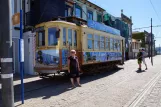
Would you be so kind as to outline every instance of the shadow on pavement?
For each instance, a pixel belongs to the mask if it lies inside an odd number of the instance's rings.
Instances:
[[[135,72],[140,73],[147,72],[144,70],[138,70]]]
[[[48,99],[53,96],[56,96],[63,93],[67,91],[71,91],[73,89],[69,86],[71,86],[69,78],[64,76],[57,76],[53,78],[48,78],[42,79],[35,81],[29,82],[24,84],[25,88],[25,100],[33,98],[37,98],[42,97],[42,99]],[[81,84],[85,84],[89,82],[93,81],[106,77],[115,73],[122,69],[123,68],[119,68],[116,70],[112,71],[104,72],[94,75],[82,75],[81,78]],[[20,84],[14,86],[15,102],[21,101],[21,95],[20,86],[21,88]],[[1,88],[0,90],[0,103],[1,101]]]

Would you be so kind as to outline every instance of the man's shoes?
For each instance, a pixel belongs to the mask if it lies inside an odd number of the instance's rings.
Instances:
[[[148,68],[144,69],[147,70],[148,70]]]

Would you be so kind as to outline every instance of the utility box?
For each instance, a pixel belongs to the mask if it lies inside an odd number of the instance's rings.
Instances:
[[[30,30],[29,32],[25,32],[24,35],[24,73],[27,74],[32,75],[36,75],[35,70],[34,72],[35,60],[35,53],[36,47],[35,49],[36,45],[36,34],[31,32]]]

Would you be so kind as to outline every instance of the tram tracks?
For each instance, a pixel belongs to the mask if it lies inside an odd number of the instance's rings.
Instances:
[[[132,98],[133,99],[129,101],[124,107],[136,107],[140,102],[144,96],[146,96],[151,89],[153,86],[154,88],[154,86],[158,81],[161,77],[161,72],[158,72],[147,84],[143,87],[144,88],[139,91],[141,92],[137,94]]]

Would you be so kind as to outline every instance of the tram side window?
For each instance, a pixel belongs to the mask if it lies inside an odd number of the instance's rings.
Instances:
[[[122,41],[118,40],[118,51],[121,51],[121,42]]]
[[[114,42],[112,37],[111,39],[110,37],[110,50],[112,51],[114,49],[113,42]]]
[[[110,39],[106,38],[106,50],[111,50],[109,48],[110,44],[109,40]]]
[[[68,42],[71,47],[72,45],[72,29],[68,29]]]
[[[93,49],[93,35],[92,34],[88,34],[87,41],[88,39],[88,49]]]
[[[94,38],[94,49],[99,49],[99,45],[100,37],[97,35],[95,35]]]
[[[77,31],[74,31],[74,46],[77,46]]]
[[[105,37],[100,37],[100,47],[101,49],[105,49]]]
[[[115,38],[114,43],[114,47],[116,48],[114,48],[117,52],[118,50],[118,42]]]
[[[56,37],[56,33],[57,29],[55,28],[49,28],[48,31],[48,45],[50,46],[54,46],[58,45],[58,39]]]
[[[45,46],[45,31],[40,31],[42,32],[38,32],[38,46]]]
[[[63,28],[63,44],[65,47],[66,43],[66,28]]]

